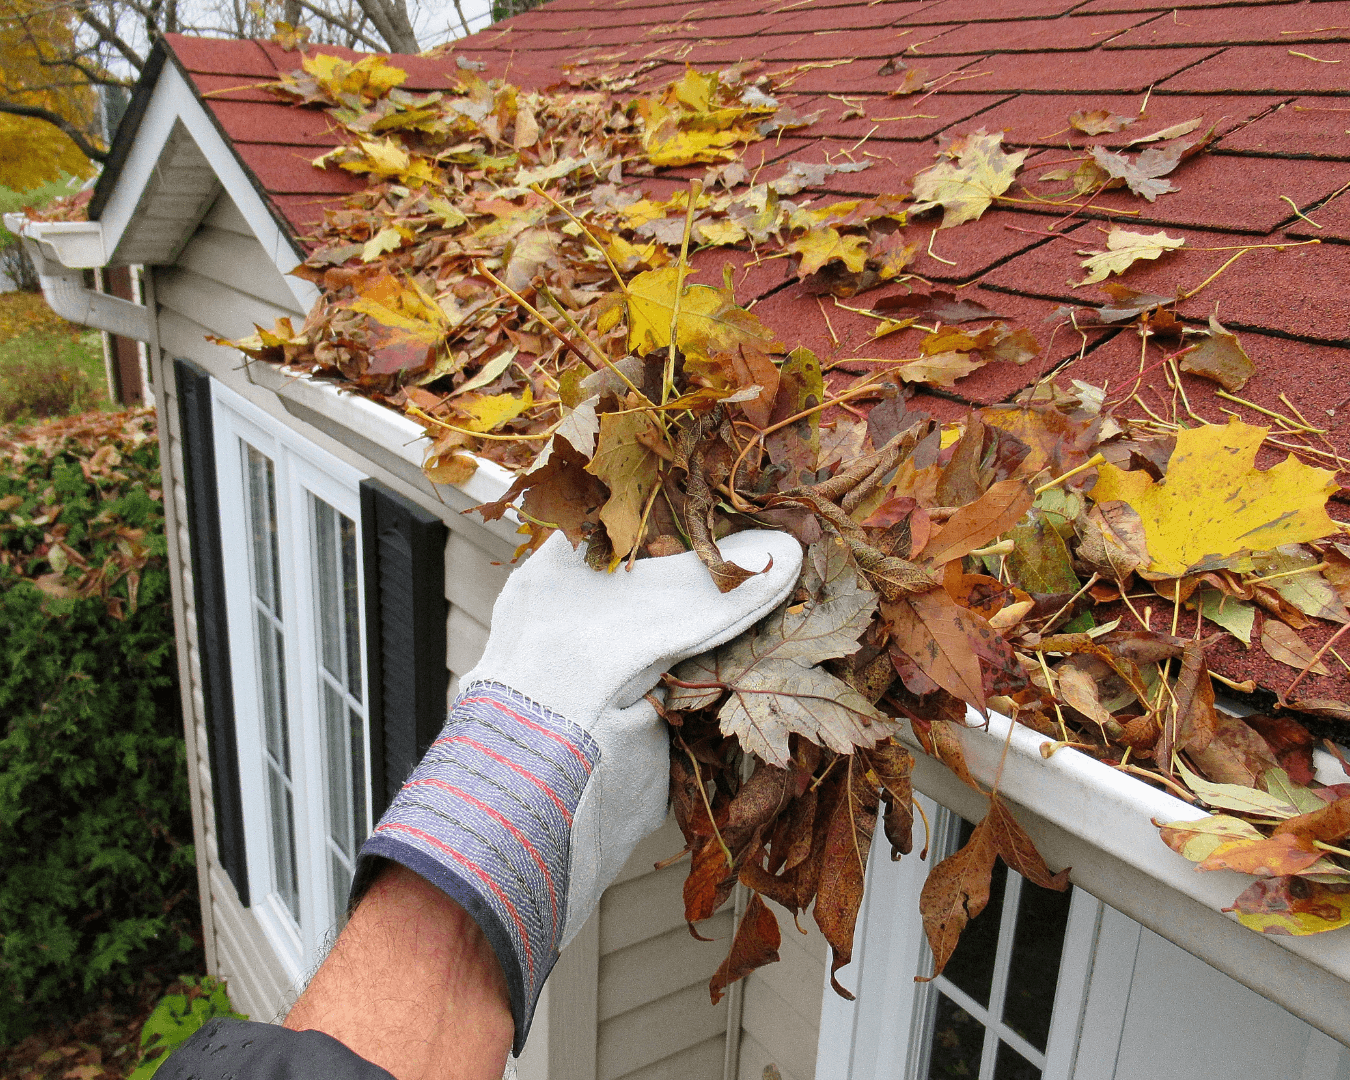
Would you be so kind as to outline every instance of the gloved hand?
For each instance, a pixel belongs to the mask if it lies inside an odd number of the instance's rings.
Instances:
[[[753,571],[773,566],[723,595],[694,553],[638,561],[630,572],[599,573],[589,568],[561,534],[553,536],[508,580],[495,605],[489,639],[481,662],[464,677],[446,726],[361,849],[352,898],[355,905],[386,858],[403,864],[430,881],[465,908],[483,930],[505,972],[515,1024],[515,1053],[522,1049],[539,993],[562,947],[575,936],[638,842],[661,825],[667,811],[669,734],[645,695],[667,669],[738,635],[784,600],[797,580],[802,558],[799,542],[784,534],[756,531],[732,535],[719,544],[723,557]]]

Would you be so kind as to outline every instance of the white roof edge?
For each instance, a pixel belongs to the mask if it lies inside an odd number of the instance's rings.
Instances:
[[[356,393],[344,390],[328,380],[301,375],[287,376],[284,384],[273,388],[279,397],[289,397],[329,418],[346,429],[389,451],[420,470],[424,459],[426,433],[420,425],[388,407],[372,401]],[[475,503],[491,502],[501,498],[513,482],[514,476],[508,469],[486,458],[478,457],[478,468],[467,482],[453,487]],[[522,538],[517,531],[520,519],[510,510],[502,519],[490,522],[476,521],[495,535],[513,544],[519,544]]]
[[[131,148],[100,215],[107,257],[112,255],[134,217],[142,195],[150,181],[176,122],[181,122],[207,160],[222,185],[284,277],[301,310],[308,311],[320,297],[320,290],[311,282],[288,275],[301,261],[245,170],[174,63],[166,62],[147,104]]]
[[[1220,912],[1256,879],[1229,871],[1198,872],[1195,865],[1163,844],[1154,821],[1198,819],[1207,812],[1070,748],[1059,749],[1048,759],[1041,757],[1041,747],[1053,740],[994,712],[986,729],[977,712],[969,711],[967,728],[955,730],[971,772],[981,783],[992,787],[997,776],[999,792],[1014,802],[1170,891],[1197,902],[1220,919],[1240,928],[1233,917]],[[1341,982],[1350,981],[1350,932],[1333,932],[1299,937],[1262,935],[1242,928],[1254,943],[1271,943]],[[1291,985],[1282,1004],[1311,1020],[1306,1008],[1299,1007],[1299,988]],[[1318,1026],[1339,1028],[1332,1035],[1343,1039],[1350,1035],[1349,1013],[1330,1026],[1324,1016]],[[1270,988],[1257,988],[1276,1001],[1287,991],[1282,984],[1274,994]],[[932,763],[906,728],[905,741]],[[1323,770],[1332,763],[1329,754],[1316,759]],[[1201,957],[1222,968],[1219,957]]]

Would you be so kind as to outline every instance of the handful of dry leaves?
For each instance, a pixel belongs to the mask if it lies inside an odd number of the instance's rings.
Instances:
[[[484,455],[519,469],[513,486],[483,516],[520,515],[525,550],[560,529],[601,573],[641,558],[694,549],[724,592],[748,576],[719,555],[713,539],[742,528],[789,530],[808,550],[797,594],[748,634],[673,671],[662,710],[672,729],[672,793],[692,861],[684,896],[691,929],[727,901],[738,882],[754,892],[711,994],[776,956],[779,926],[764,897],[796,914],[810,907],[834,951],[833,970],[848,962],[871,836],[879,816],[895,858],[911,848],[910,756],[895,738],[909,726],[919,743],[975,788],[951,729],[995,708],[1053,740],[1230,814],[1164,828],[1163,838],[1188,857],[1258,876],[1235,904],[1239,919],[1263,932],[1310,933],[1350,923],[1350,855],[1333,844],[1350,833],[1350,787],[1314,784],[1309,733],[1290,718],[1241,720],[1217,712],[1205,650],[1224,633],[1250,638],[1256,607],[1268,612],[1266,635],[1314,617],[1349,625],[1350,557],[1325,509],[1333,475],[1292,458],[1264,473],[1254,467],[1266,428],[1127,418],[1101,387],[1045,385],[947,425],[907,406],[907,384],[946,385],[988,363],[1023,363],[1039,351],[1035,336],[904,272],[918,245],[905,237],[909,216],[942,208],[945,228],[974,221],[1011,186],[1022,159],[982,131],[955,142],[898,194],[817,205],[788,198],[850,164],[793,166],[771,184],[752,184],[736,148],[808,119],[779,106],[777,85],[749,64],[717,75],[692,72],[654,96],[622,102],[605,86],[536,94],[464,73],[454,92],[417,96],[398,90],[403,73],[374,57],[354,64],[316,55],[278,93],[324,109],[351,137],[319,162],[368,176],[371,187],[328,216],[302,272],[325,292],[299,331],[285,321],[235,345],[254,357],[337,378],[418,418],[428,430],[427,476],[439,483],[463,482]],[[690,283],[689,250],[727,243],[794,260],[798,275],[841,297],[892,282],[906,290],[877,301],[878,335],[917,325],[926,333],[916,357],[868,363],[865,373],[829,382],[816,355],[735,302],[731,286]],[[923,893],[923,918],[940,972],[965,924],[983,909],[996,856],[1037,884],[1064,889],[995,792],[967,846],[935,868]],[[1249,359],[1223,326],[1185,327],[1163,298],[1112,285],[1109,303],[1085,313],[1180,341],[1163,362],[1240,386]],[[1097,281],[1172,247],[1118,229],[1087,265]],[[621,186],[625,171],[708,162],[705,176],[655,198]],[[1170,157],[1169,169],[1204,146],[1188,144]]]

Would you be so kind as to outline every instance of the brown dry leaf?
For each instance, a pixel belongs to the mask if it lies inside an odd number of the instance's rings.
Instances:
[[[1209,779],[1217,783],[1226,783],[1249,787],[1258,787],[1262,778],[1272,769],[1280,767],[1281,763],[1262,736],[1242,719],[1223,713],[1216,713],[1217,723],[1213,738],[1203,750],[1190,749],[1188,755],[1196,767]]]
[[[634,411],[601,415],[600,432],[594,455],[586,467],[587,471],[605,483],[610,493],[599,515],[606,528],[616,558],[626,558],[641,539],[642,516],[649,497],[657,485],[659,459],[647,444],[660,440],[660,430],[647,412]]]
[[[913,759],[908,750],[893,741],[887,741],[868,751],[863,751],[863,758],[882,788],[882,800],[886,807],[884,818],[884,833],[892,848],[891,856],[893,861],[912,850],[913,815],[911,778]]]
[[[1124,116],[1115,114],[1106,109],[1097,109],[1089,111],[1078,110],[1069,117],[1069,123],[1071,127],[1088,135],[1097,135],[1115,133],[1134,123],[1138,117]]]
[[[879,298],[872,306],[874,311],[889,314],[897,313],[913,315],[917,318],[950,324],[1000,317],[997,313],[977,301],[958,297],[953,293],[935,289],[930,293],[912,293]]]
[[[1203,751],[1209,746],[1218,725],[1213,686],[1205,658],[1204,646],[1197,642],[1187,642],[1183,651],[1181,668],[1174,691],[1177,721],[1177,742],[1189,752]]]
[[[693,934],[693,924],[711,917],[730,895],[737,876],[729,865],[721,843],[714,835],[693,850],[690,870],[683,887],[685,918]]]
[[[1064,704],[1077,711],[1104,731],[1107,727],[1115,725],[1114,717],[1101,703],[1096,682],[1088,673],[1078,666],[1066,661],[1055,670],[1060,699]]]
[[[977,548],[983,547],[1018,523],[1032,504],[1033,497],[1027,485],[1020,480],[1010,479],[996,482],[976,501],[961,507],[929,541],[923,552],[924,561],[935,566],[963,557]]]
[[[1204,149],[1214,134],[1212,128],[1208,133],[1189,140],[1179,141],[1164,147],[1152,147],[1141,152],[1132,160],[1123,154],[1108,151],[1098,146],[1089,147],[1089,153],[1093,161],[1106,175],[1152,203],[1160,194],[1178,190],[1169,180],[1161,179],[1173,171],[1180,162]]]
[[[1284,623],[1268,616],[1264,620],[1260,641],[1263,648],[1270,657],[1278,662],[1300,671],[1306,668],[1314,675],[1330,675],[1329,670],[1321,660],[1311,663],[1316,651],[1301,639],[1296,632]]]
[[[800,605],[782,607],[751,631],[714,651],[681,663],[672,674],[679,682],[724,684],[730,695],[718,714],[723,733],[736,735],[745,749],[774,765],[786,767],[790,759],[789,737],[793,732],[843,754],[858,746],[871,747],[894,732],[896,725],[858,692],[818,666],[822,661],[857,652],[860,636],[871,621],[877,595],[859,585],[856,569],[832,541],[821,541],[812,549],[829,552],[821,560],[830,568],[815,597]],[[690,691],[675,685],[667,701],[667,707],[677,709],[696,707],[707,700],[705,691]]]
[[[1344,797],[1321,809],[1284,820],[1277,825],[1273,831],[1274,836],[1289,834],[1311,841],[1316,840],[1325,843],[1334,843],[1350,835],[1350,797]]]
[[[854,929],[863,894],[865,869],[876,820],[877,801],[875,794],[863,778],[865,767],[856,754],[847,759],[842,794],[829,825],[821,867],[817,898],[813,911],[814,918],[832,949],[831,983],[836,992],[851,1001],[854,997],[838,983],[834,974],[851,960]]]
[[[930,870],[920,894],[920,909],[925,931],[934,959],[933,976],[916,976],[914,981],[925,982],[941,974],[955,949],[961,933],[969,922],[983,911],[989,901],[991,877],[998,849],[992,824],[988,816],[975,827],[965,846]]]
[[[994,793],[990,798],[990,806],[985,820],[991,831],[992,841],[1004,862],[1013,870],[1032,883],[1042,888],[1064,891],[1068,888],[1070,871],[1068,867],[1056,874],[1052,874],[1027,834],[998,795]]]
[[[905,596],[893,601],[883,601],[881,606],[890,634],[890,648],[907,656],[930,678],[948,692],[984,712],[986,700],[977,646],[978,639],[985,635],[1002,639],[982,618],[958,605],[940,588],[928,592]]]
[[[738,927],[729,953],[713,976],[709,986],[712,1005],[716,1005],[721,999],[727,987],[760,967],[779,960],[778,949],[781,943],[781,934],[776,917],[763,902],[758,893],[752,893]]]
[[[1180,360],[1181,370],[1202,376],[1218,383],[1231,392],[1237,392],[1243,388],[1256,370],[1256,366],[1246,353],[1237,337],[1225,328],[1211,315],[1209,321],[1209,334],[1199,346],[1186,353]]]

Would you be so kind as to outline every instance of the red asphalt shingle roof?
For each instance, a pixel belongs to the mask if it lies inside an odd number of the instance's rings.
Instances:
[[[1169,295],[1204,281],[1242,245],[1321,240],[1320,246],[1252,250],[1179,312],[1200,323],[1214,313],[1241,337],[1259,370],[1244,394],[1257,404],[1287,412],[1280,393],[1326,433],[1329,447],[1350,454],[1350,169],[1350,2],[1228,2],[1184,0],[717,0],[679,7],[622,0],[557,0],[460,41],[442,59],[395,57],[413,91],[443,89],[456,77],[458,57],[486,65],[482,74],[538,89],[572,78],[634,75],[633,93],[646,91],[679,76],[687,63],[707,67],[761,59],[770,74],[810,62],[779,98],[801,112],[826,110],[814,127],[749,147],[745,162],[770,180],[792,160],[871,160],[873,168],[831,176],[817,196],[899,192],[945,140],[981,128],[1004,131],[1007,144],[1030,150],[1017,203],[989,210],[981,221],[933,235],[933,246],[912,269],[935,281],[954,286],[1039,336],[1043,354],[1024,367],[993,363],[956,384],[955,393],[922,394],[922,405],[943,418],[1007,399],[1044,377],[1129,387],[1140,370],[1140,338],[1130,329],[1057,330],[1045,317],[1059,304],[1100,302],[1094,290],[1068,287],[1081,275],[1079,248],[1100,246],[1104,221],[1183,235],[1189,247],[1131,269],[1123,280],[1132,287]],[[359,181],[340,170],[316,170],[309,161],[339,140],[321,112],[285,106],[255,84],[299,67],[299,56],[271,44],[169,37],[169,46],[245,164],[299,237]],[[1042,168],[1091,143],[1120,147],[1138,135],[1198,117],[1218,129],[1210,151],[1182,164],[1171,177],[1180,190],[1148,203],[1126,192],[1108,192],[1066,223],[1064,207],[1034,203],[1062,185],[1036,183]],[[786,273],[786,260],[753,265],[749,253],[717,248],[694,256],[705,280],[719,280],[723,263],[734,267],[738,299],[827,358],[912,355],[917,340],[902,333],[872,343],[872,320],[820,301]],[[1228,643],[1211,662],[1227,675],[1279,690],[1294,676],[1259,649]],[[1101,108],[1134,116],[1147,95],[1147,118],[1116,134],[1089,138],[1068,127],[1071,112]],[[1197,415],[1223,423],[1226,408],[1257,424],[1263,415],[1215,397],[1213,384],[1185,374],[1181,382]],[[937,92],[890,99],[900,76],[877,71],[892,56],[940,81]],[[1350,681],[1344,672],[1305,680],[1306,695],[1347,698]],[[698,168],[632,181],[663,197]],[[937,221],[909,226],[925,244]],[[1304,633],[1316,645],[1331,633],[1322,625]]]

